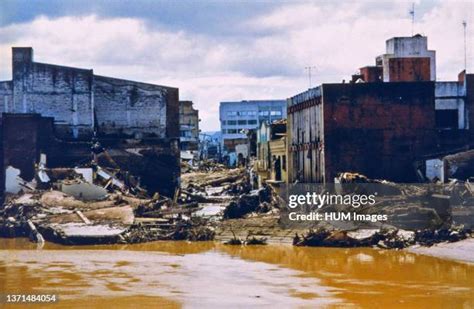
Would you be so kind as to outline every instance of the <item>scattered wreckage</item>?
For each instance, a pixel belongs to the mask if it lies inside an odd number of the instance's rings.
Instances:
[[[426,191],[410,186],[401,186],[382,180],[372,180],[360,174],[342,173],[338,183],[371,183],[382,184],[393,206],[388,211],[409,221],[412,215],[419,220],[421,214],[436,227],[416,230],[391,227],[367,228],[361,227],[351,230],[343,230],[326,226],[295,230],[284,230],[280,225],[279,218],[286,202],[270,185],[254,190],[248,171],[244,168],[229,169],[218,163],[203,161],[197,166],[187,165],[182,175],[181,186],[171,198],[157,194],[148,197],[147,191],[139,186],[139,181],[130,181],[126,172],[93,164],[76,168],[46,168],[44,164],[39,164],[34,181],[26,182],[19,178],[16,185],[22,189],[13,194],[8,194],[0,214],[0,236],[7,237],[27,236],[40,244],[49,241],[69,245],[125,243],[135,243],[158,240],[179,240],[202,241],[218,239],[229,245],[263,245],[275,238],[288,239],[296,246],[311,246],[348,247],[371,246],[400,249],[417,244],[426,246],[443,241],[455,241],[471,237],[472,231],[461,224],[442,224],[447,194],[452,191],[464,199],[449,202],[460,205],[459,212],[471,212],[474,199],[473,183],[453,181],[437,191],[430,192],[429,206],[409,206],[408,202],[415,203],[413,196],[422,196]],[[369,211],[375,212],[385,207],[383,203],[379,203]],[[252,224],[256,222],[264,224],[252,230]],[[238,229],[238,236],[233,229]]]
[[[228,169],[218,163],[205,162],[197,169],[183,174],[183,182],[181,188],[176,191],[173,197],[161,196],[157,193],[150,197],[137,181],[129,181],[128,173],[115,169],[102,167],[93,163],[89,166],[83,166],[76,168],[46,168],[44,164],[38,164],[34,181],[26,182],[16,174],[15,191],[6,195],[4,206],[0,211],[0,236],[7,237],[28,236],[33,240],[41,244],[45,240],[68,245],[130,243],[159,240],[181,240],[202,241],[214,239],[214,221],[222,216],[225,208],[235,200],[239,203],[241,194],[252,194],[245,169]]]
[[[48,169],[41,165],[37,168],[35,180],[27,183],[18,177],[18,183],[21,189],[14,194],[7,194],[0,216],[0,236],[6,237],[29,236],[40,244],[45,240],[70,245],[82,244],[131,243],[155,240],[176,240],[180,239],[199,240],[208,240],[213,238],[213,231],[201,222],[197,222],[188,215],[196,210],[196,205],[192,203],[178,205],[176,200],[157,194],[148,198],[146,191],[137,185],[132,185],[120,171],[103,168],[94,164],[88,167]]]

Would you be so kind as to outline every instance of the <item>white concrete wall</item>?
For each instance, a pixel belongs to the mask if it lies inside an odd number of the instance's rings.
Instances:
[[[389,74],[388,63],[390,58],[402,58],[425,57],[430,58],[430,80],[435,82],[436,78],[436,52],[433,50],[427,50],[427,37],[417,36],[412,37],[395,37],[390,39],[386,41],[386,54],[379,56],[382,58],[383,66],[383,78],[384,82],[389,82]]]
[[[435,85],[435,110],[458,110],[458,129],[468,129],[468,123],[466,119],[465,94],[466,90],[464,85],[457,82],[437,82]]]

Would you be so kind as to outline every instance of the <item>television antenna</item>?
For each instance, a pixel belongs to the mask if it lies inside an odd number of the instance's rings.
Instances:
[[[313,68],[315,71],[316,67],[317,66],[307,66],[306,68],[305,66],[305,70],[309,71],[308,72],[309,88],[311,88],[312,80],[312,72]]]
[[[412,7],[410,11],[409,10],[409,14],[411,15],[412,22],[411,33],[412,37],[414,34],[414,30],[415,16],[415,5],[416,4],[412,3]]]
[[[467,24],[466,20],[463,20],[462,24],[464,29],[464,69],[467,74]]]

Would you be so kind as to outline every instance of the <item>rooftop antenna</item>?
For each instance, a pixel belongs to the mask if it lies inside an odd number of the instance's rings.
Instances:
[[[414,31],[415,15],[415,5],[416,4],[412,3],[412,7],[410,11],[409,12],[410,16],[411,14],[412,24],[411,34],[412,36],[414,35]]]
[[[467,74],[467,38],[467,24],[466,20],[463,20],[462,24],[464,29],[464,69]]]
[[[304,68],[306,69],[305,70],[309,71],[308,72],[309,86],[310,89],[312,85],[312,79],[311,81],[312,75],[312,69],[316,69],[316,66],[308,66]]]

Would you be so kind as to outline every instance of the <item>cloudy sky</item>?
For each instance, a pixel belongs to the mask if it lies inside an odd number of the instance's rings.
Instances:
[[[35,61],[94,69],[96,74],[118,77],[171,86],[180,88],[180,99],[193,100],[200,111],[201,126],[204,131],[219,129],[218,106],[220,101],[251,99],[284,99],[307,89],[309,83],[305,67],[314,65],[313,84],[324,82],[338,82],[348,78],[360,67],[374,63],[374,57],[384,52],[385,40],[392,36],[411,36],[411,21],[409,11],[413,1],[242,1],[217,0],[171,1],[134,0],[109,1],[1,0],[0,5],[0,80],[11,80],[11,46],[32,46],[35,50]],[[466,20],[468,24],[468,71],[473,72],[474,66],[472,47],[474,43],[474,0],[417,0],[415,4],[415,32],[429,36],[429,48],[437,50],[437,79],[442,80],[453,80],[464,67],[463,30],[462,21]]]

